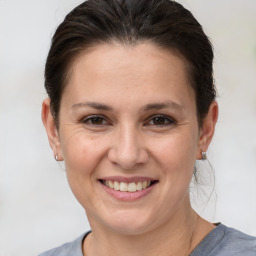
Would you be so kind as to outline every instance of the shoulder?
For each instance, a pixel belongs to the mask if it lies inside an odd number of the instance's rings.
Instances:
[[[250,236],[232,228],[230,228],[220,223],[215,229],[208,234],[193,252],[191,256],[232,256],[256,256],[256,237]]]
[[[66,243],[61,246],[47,251],[39,255],[40,256],[71,256],[69,255],[76,256],[83,256],[82,251],[82,243],[84,239],[90,232],[90,231],[85,234],[82,235],[75,240],[71,242]]]
[[[242,256],[255,256],[256,254],[256,237],[250,236],[242,232],[232,228],[225,227],[225,233],[222,240],[219,244],[218,247],[224,248],[222,250],[227,254],[223,254],[223,255]]]

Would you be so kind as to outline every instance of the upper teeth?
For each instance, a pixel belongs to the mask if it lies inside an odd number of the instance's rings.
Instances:
[[[136,182],[127,183],[123,182],[113,181],[104,180],[103,183],[108,187],[118,191],[127,192],[134,192],[139,191],[145,189],[150,186],[151,182],[151,181]]]

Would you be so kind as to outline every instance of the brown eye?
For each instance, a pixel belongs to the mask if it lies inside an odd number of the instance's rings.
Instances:
[[[82,121],[82,122],[86,124],[94,125],[98,126],[96,125],[103,125],[107,124],[106,120],[102,117],[100,116],[90,116],[86,118]]]
[[[174,122],[171,118],[164,116],[156,116],[152,118],[148,123],[148,125],[162,126],[169,125],[173,124]]]
[[[104,120],[102,117],[95,117],[91,118],[91,123],[96,125],[100,125],[103,124]]]

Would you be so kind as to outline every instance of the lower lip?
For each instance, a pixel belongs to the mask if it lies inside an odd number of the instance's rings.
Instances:
[[[133,192],[125,192],[117,191],[106,186],[100,182],[99,182],[103,189],[109,194],[116,199],[117,199],[121,201],[134,201],[139,199],[149,194],[152,190],[155,185],[156,184],[154,184],[147,188],[139,191]]]

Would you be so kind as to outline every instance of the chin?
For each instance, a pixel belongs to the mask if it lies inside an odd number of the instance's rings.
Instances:
[[[132,223],[114,223],[109,227],[115,232],[124,235],[140,235],[150,231],[151,229],[147,226],[149,225],[143,225],[143,223],[139,223],[135,224],[134,222]]]
[[[105,224],[107,228],[111,229],[117,233],[127,235],[139,235],[147,232],[153,229],[154,223],[153,218],[150,218],[150,216],[144,213],[144,214],[138,211],[132,210],[122,210],[124,211],[115,212],[114,214],[110,214],[109,218],[104,220]]]

